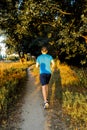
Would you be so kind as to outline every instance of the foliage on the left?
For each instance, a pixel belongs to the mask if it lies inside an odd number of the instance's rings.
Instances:
[[[6,126],[8,118],[8,114],[9,114],[8,112],[9,106],[13,105],[18,98],[19,98],[24,87],[20,84],[22,83],[22,85],[24,81],[27,75],[27,70],[28,66],[32,64],[32,62],[30,62],[25,64],[19,63],[0,63],[0,124],[2,124],[2,126]]]

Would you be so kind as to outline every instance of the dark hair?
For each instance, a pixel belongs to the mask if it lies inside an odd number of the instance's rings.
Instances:
[[[47,52],[48,50],[46,46],[43,46],[41,50],[43,52]]]

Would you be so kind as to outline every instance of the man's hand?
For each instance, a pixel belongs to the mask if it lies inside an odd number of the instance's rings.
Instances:
[[[56,71],[56,66],[54,60],[52,60],[51,63],[51,68],[53,72]]]
[[[36,63],[36,68],[40,67],[39,66],[39,63],[37,61]]]

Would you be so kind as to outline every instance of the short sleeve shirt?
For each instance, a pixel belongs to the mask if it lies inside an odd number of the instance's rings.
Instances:
[[[53,59],[53,57],[51,55],[47,54],[40,54],[42,55],[38,56],[36,61],[40,66],[40,74],[50,74],[51,73],[51,69],[50,66],[51,62]]]

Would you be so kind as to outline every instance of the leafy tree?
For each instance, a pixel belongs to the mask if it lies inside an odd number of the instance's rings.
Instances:
[[[81,0],[76,0],[75,3],[71,4],[71,1],[69,1],[66,3],[64,5],[63,1],[61,6],[63,7],[71,13],[71,15],[66,15],[61,17],[61,25],[63,26],[59,27],[58,25],[58,28],[59,32],[57,36],[58,38],[57,42],[56,40],[56,45],[59,51],[59,55],[60,59],[64,61],[65,60],[70,62],[71,63],[75,62],[76,65],[76,63],[79,64],[77,63],[83,64],[81,65],[87,64],[87,47],[86,38],[87,40],[86,36],[83,35],[87,35],[87,20],[86,16],[87,12],[87,3],[85,0],[84,2]],[[84,39],[82,38],[83,37],[84,37]],[[85,18],[82,18],[83,17]]]
[[[59,56],[59,57],[61,61],[65,61],[73,63],[73,61],[78,63],[83,64],[81,65],[87,64],[87,16],[86,18],[87,10],[87,1],[85,0],[84,1],[80,0],[53,0],[55,1],[49,0],[40,0],[42,1],[36,0],[25,0],[18,5],[15,1],[10,0],[10,6],[8,3],[8,0],[4,2],[9,5],[5,10],[2,7],[2,13],[4,10],[5,15],[5,17],[2,16],[1,23],[2,30],[3,29],[5,29],[7,34],[8,34],[8,44],[14,48],[20,55],[21,50],[24,54],[28,52],[32,54],[37,55],[41,52],[40,51],[41,46],[45,44],[49,47],[50,53],[55,56]]]

